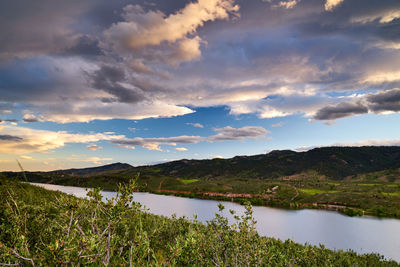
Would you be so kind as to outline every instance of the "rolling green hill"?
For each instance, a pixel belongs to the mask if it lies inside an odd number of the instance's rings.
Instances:
[[[87,187],[98,187],[108,190],[116,190],[119,183],[125,183],[140,173],[137,190],[162,194],[171,194],[190,197],[229,200],[239,202],[250,200],[253,205],[275,206],[294,209],[305,208],[316,208],[337,210],[353,216],[365,214],[400,218],[400,147],[327,147],[313,149],[306,152],[296,152],[288,150],[274,151],[267,154],[251,156],[239,156],[229,159],[195,160],[182,160],[149,166],[133,167],[127,164],[118,163],[94,168],[62,170],[50,172],[25,172],[27,179],[31,182],[35,182]],[[3,172],[9,178],[24,180],[24,176],[17,172]]]

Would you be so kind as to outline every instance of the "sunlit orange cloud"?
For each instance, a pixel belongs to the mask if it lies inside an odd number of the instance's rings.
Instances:
[[[111,135],[102,133],[90,134],[73,134],[63,131],[53,132],[55,131],[37,130],[23,127],[7,125],[0,127],[0,134],[9,138],[0,139],[0,154],[15,154],[19,155],[37,152],[47,152],[59,148],[64,147],[66,143],[89,143],[104,140],[111,140],[120,139],[124,137],[123,135]]]

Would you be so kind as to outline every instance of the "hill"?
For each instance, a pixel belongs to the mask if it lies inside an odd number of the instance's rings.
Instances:
[[[202,198],[227,200],[243,203],[248,200],[254,205],[274,206],[294,209],[307,208],[315,208],[337,210],[350,215],[369,215],[400,218],[400,147],[327,147],[313,149],[306,152],[297,152],[288,150],[274,151],[267,154],[251,156],[239,156],[228,159],[196,160],[182,160],[149,166],[134,167],[120,163],[93,168],[62,170],[50,172],[27,172],[26,177],[31,182],[87,187],[98,187],[108,190],[116,190],[119,184],[127,183],[130,179],[140,173],[137,190],[148,192]],[[19,173],[8,172],[3,174],[10,178],[23,180],[24,176]]]
[[[210,179],[227,178],[232,177],[249,179],[253,178],[262,179],[272,179],[287,176],[291,176],[307,172],[313,172],[321,176],[336,180],[341,180],[347,177],[372,172],[400,168],[400,147],[371,147],[329,147],[317,148],[304,152],[297,152],[289,150],[278,150],[265,154],[250,156],[239,156],[229,159],[195,160],[182,160],[165,163],[152,166],[138,167],[133,169],[142,173],[151,172],[156,172],[163,175],[191,179],[195,178],[200,179]]]
[[[50,172],[50,173],[55,175],[66,174],[70,175],[87,176],[97,175],[102,174],[124,170],[126,170],[132,168],[132,166],[128,164],[124,163],[118,163],[115,163],[97,167],[84,168],[80,169],[75,169],[58,170]]]

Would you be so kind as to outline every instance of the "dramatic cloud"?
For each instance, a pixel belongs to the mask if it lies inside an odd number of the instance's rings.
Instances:
[[[153,11],[145,12],[141,6],[135,5],[129,5],[124,8],[124,17],[126,21],[115,24],[106,32],[106,35],[119,41],[122,41],[123,45],[133,49],[140,48],[150,45],[159,45],[164,41],[173,43],[181,39],[186,39],[188,34],[195,34],[198,27],[202,27],[206,21],[213,21],[217,19],[227,19],[230,14],[235,14],[239,11],[239,6],[235,5],[233,0],[198,0],[198,2],[192,2],[188,4],[181,10],[166,17],[161,11]]]
[[[188,149],[184,147],[178,147],[176,148],[175,149],[175,150],[180,151],[187,151]]]
[[[111,142],[118,145],[141,146],[147,149],[152,150],[162,151],[159,145],[170,145],[175,146],[178,144],[195,144],[201,142],[227,141],[238,140],[242,141],[247,138],[251,139],[255,139],[264,137],[270,132],[262,127],[252,126],[248,126],[240,128],[234,128],[227,126],[228,127],[214,129],[218,134],[211,136],[207,137],[195,136],[183,136],[160,138],[141,138],[139,137],[131,139],[122,139],[112,140]]]
[[[342,102],[336,105],[328,106],[321,109],[317,111],[313,118],[319,120],[333,120],[341,118],[370,112],[375,113],[396,112],[400,112],[400,89],[392,89],[373,94],[369,94],[359,97],[355,97],[352,102]]]
[[[400,89],[395,89],[391,90],[385,91],[375,94],[371,94],[366,97],[366,99],[369,103],[369,108],[374,112],[381,112],[388,111],[399,112],[400,110]]]
[[[118,99],[106,99],[102,101],[108,102],[112,102],[117,101],[123,103],[134,103],[139,102],[145,99],[140,93],[134,91],[133,88],[129,89],[121,85],[126,81],[124,70],[110,66],[102,66],[99,70],[95,71],[92,76],[93,82],[93,87],[104,91],[116,97]]]
[[[26,0],[21,0],[20,4],[8,4],[0,12],[0,28],[6,37],[0,45],[0,113],[25,115],[24,110],[29,110],[29,118],[24,118],[23,122],[50,121],[61,123],[116,119],[137,119],[182,116],[193,112],[198,107],[227,106],[231,115],[254,114],[264,119],[300,114],[308,117],[327,118],[324,113],[331,113],[328,107],[339,111],[333,118],[365,113],[362,106],[367,106],[370,111],[377,112],[380,105],[374,106],[365,99],[359,104],[346,98],[349,94],[385,92],[400,87],[400,54],[399,1],[391,0],[377,2],[373,0],[357,1],[274,0],[256,1],[230,0],[208,0],[169,2],[155,0],[154,5],[146,2],[133,4],[123,0],[109,1],[104,0],[80,2],[73,0],[68,2],[44,0],[34,5]]]

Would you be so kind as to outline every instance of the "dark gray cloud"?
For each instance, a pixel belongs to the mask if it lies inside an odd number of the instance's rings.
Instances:
[[[83,35],[76,39],[75,43],[69,48],[68,48],[60,54],[68,57],[68,55],[75,56],[91,57],[98,56],[102,56],[105,54],[102,50],[99,45],[99,40],[89,35]]]
[[[90,1],[77,1],[79,0],[63,1],[44,0],[38,1],[17,0],[13,1],[0,1],[0,58],[11,58],[15,56],[22,57],[61,51],[70,45],[74,37],[74,32],[69,28],[79,14],[90,7]]]
[[[92,80],[92,86],[97,89],[102,90],[114,96],[118,102],[127,103],[136,103],[145,100],[145,97],[140,93],[131,89],[125,87],[120,83],[127,82],[125,72],[123,69],[108,65],[101,66],[101,68],[90,75]],[[104,99],[105,103],[106,102],[114,101],[111,99]]]
[[[319,120],[333,120],[341,118],[370,112],[374,113],[378,113],[387,111],[394,112],[400,112],[400,89],[393,89],[371,94],[356,98],[353,102],[349,101],[347,102],[342,102],[336,105],[329,106],[321,108],[317,112],[314,116],[314,119]]]
[[[314,119],[321,120],[333,120],[345,117],[362,114],[367,113],[368,113],[368,108],[360,103],[344,102],[343,102],[333,106],[331,106],[325,107],[321,109],[315,114]]]
[[[39,120],[35,118],[24,118],[23,121],[27,123],[36,122],[40,121]]]
[[[369,107],[373,112],[392,111],[396,112],[400,111],[400,89],[393,89],[395,90],[390,90],[382,92],[376,94],[372,94],[366,97],[366,99],[369,103]]]
[[[0,141],[16,141],[16,142],[24,140],[21,137],[9,135],[0,135]]]
[[[246,138],[254,139],[256,138],[263,137],[269,133],[269,131],[261,127],[255,126],[247,126],[242,128],[236,129],[229,126],[226,127],[213,129],[213,130],[219,134],[212,136],[207,139],[210,141],[217,141],[238,140],[243,140]]]

